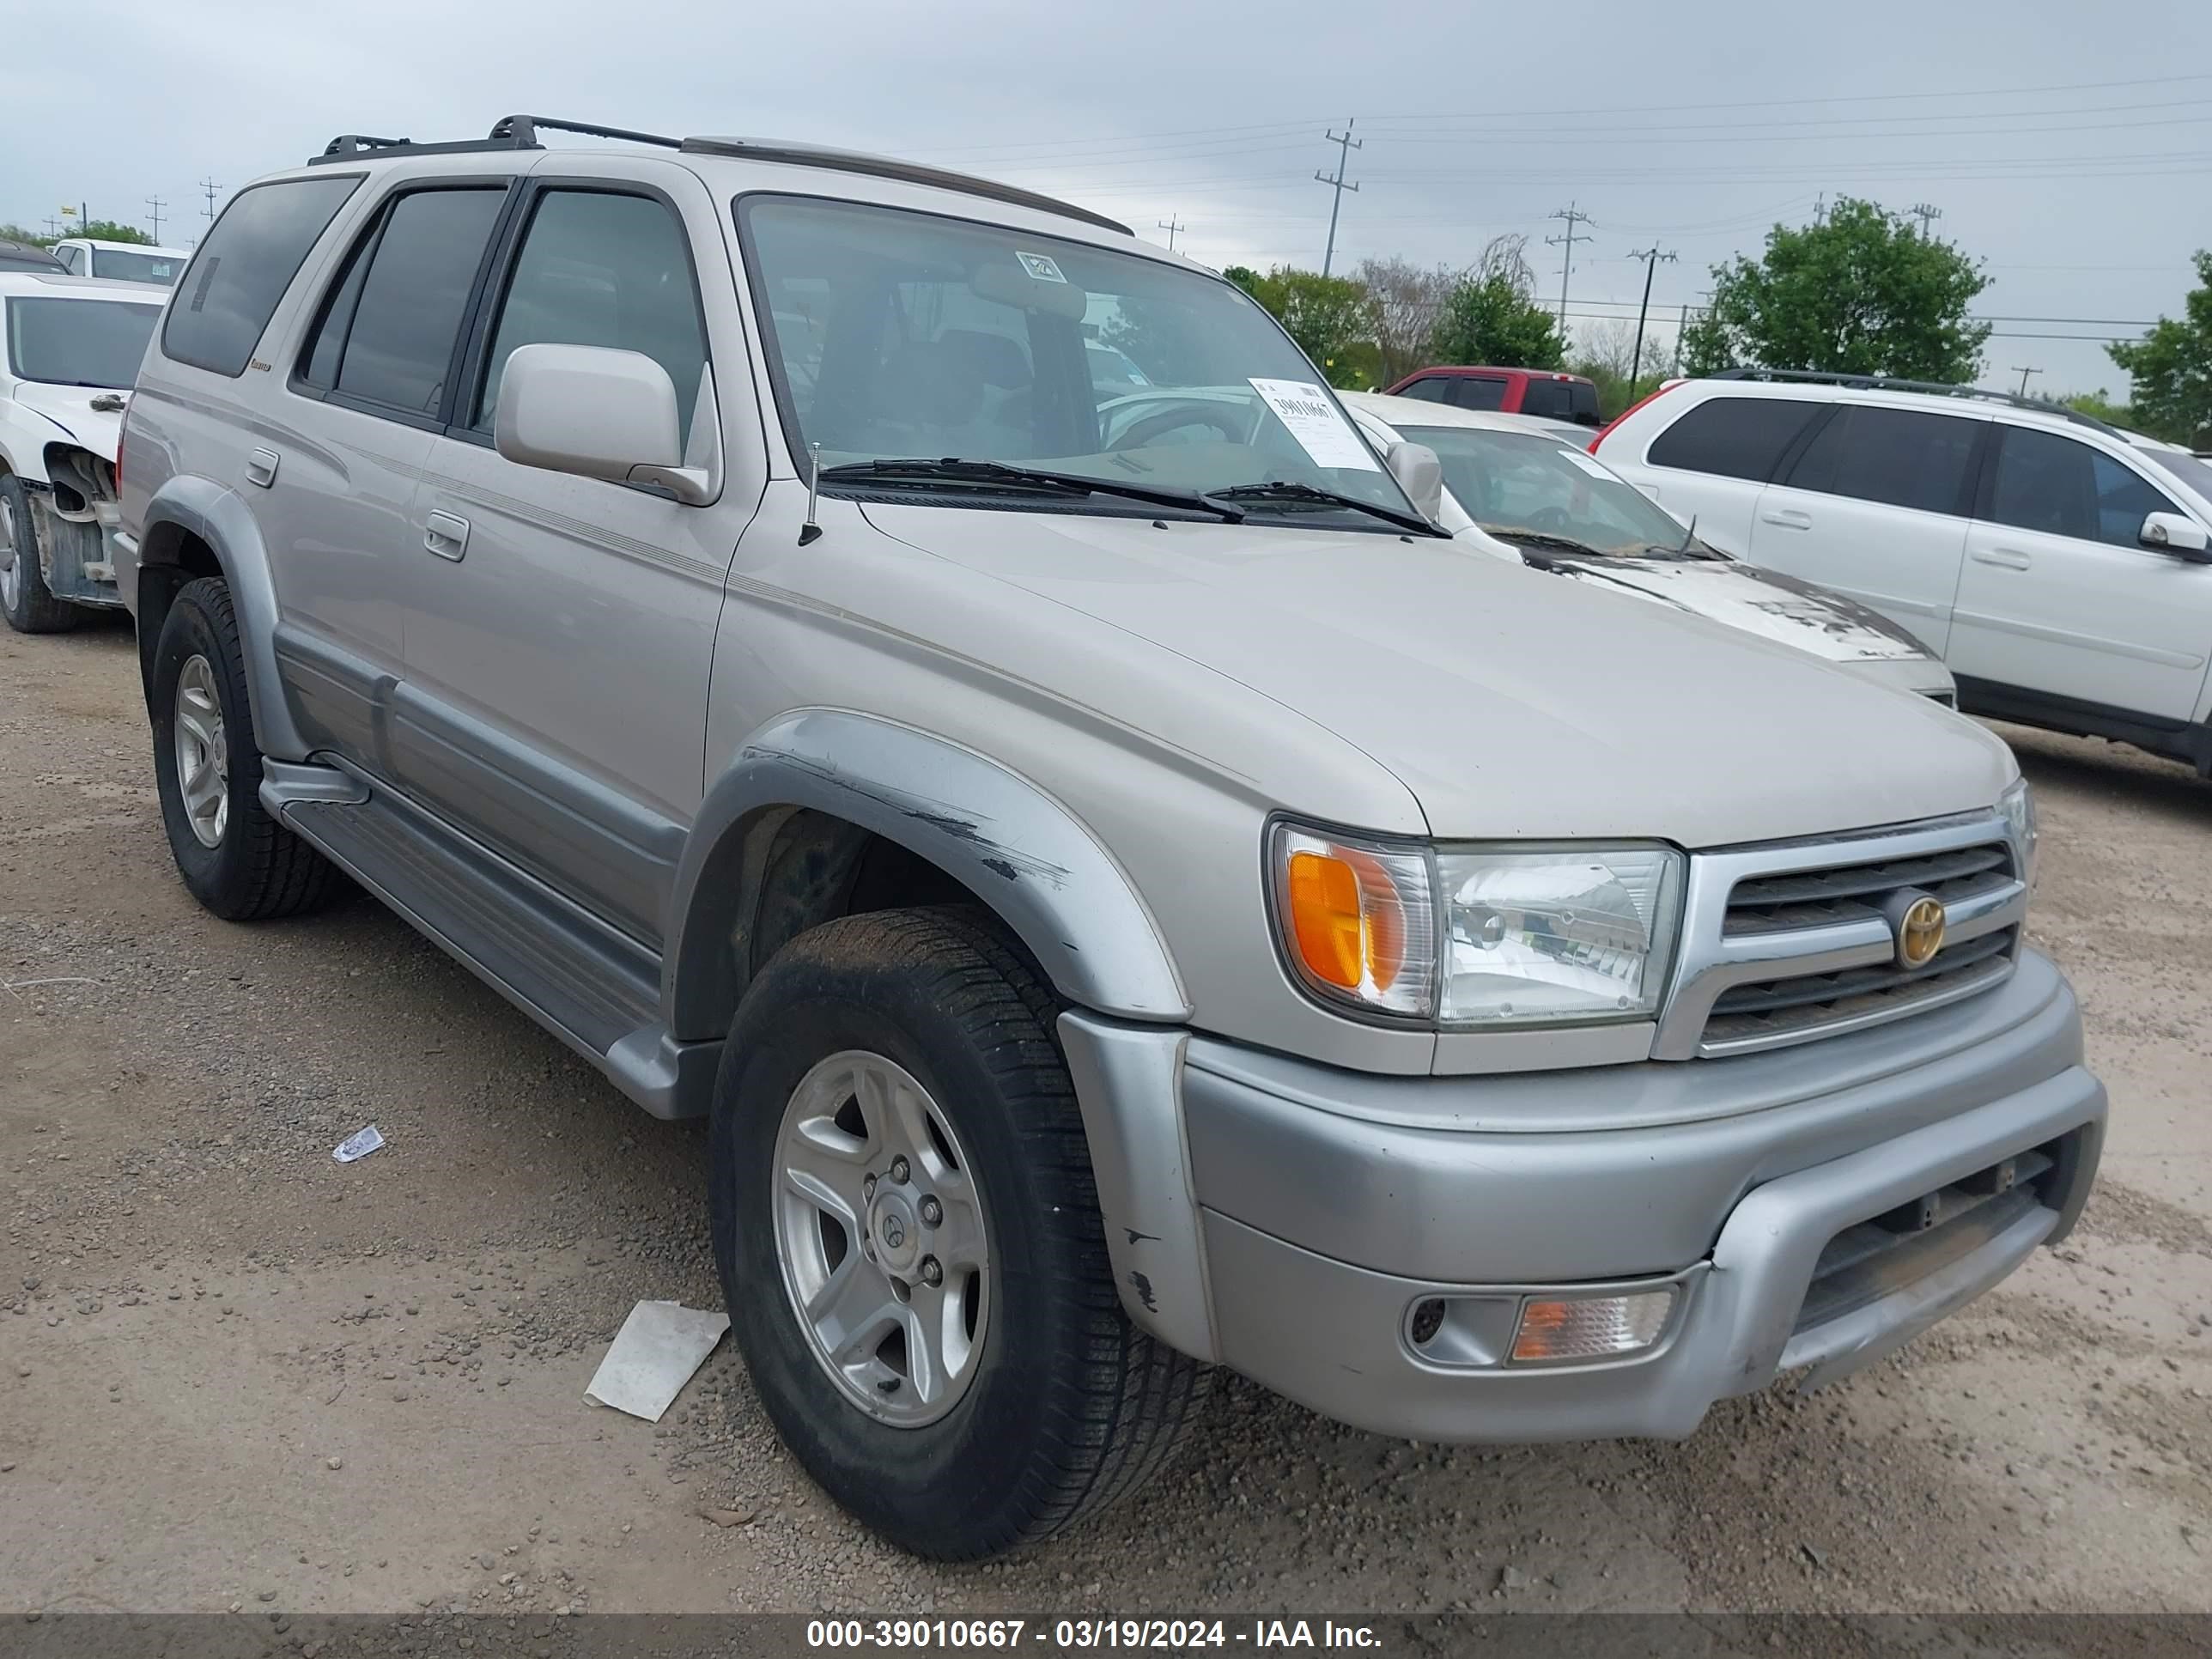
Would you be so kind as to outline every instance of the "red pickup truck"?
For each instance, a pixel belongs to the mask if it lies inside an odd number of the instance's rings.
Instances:
[[[1482,366],[1436,366],[1419,369],[1387,389],[1388,393],[1463,408],[1545,416],[1595,428],[1601,424],[1597,389],[1589,379],[1569,374],[1523,368]]]

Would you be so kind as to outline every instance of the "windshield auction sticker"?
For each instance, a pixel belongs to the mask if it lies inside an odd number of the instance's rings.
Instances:
[[[1381,471],[1378,461],[1335,404],[1317,384],[1252,377],[1249,383],[1317,466]]]

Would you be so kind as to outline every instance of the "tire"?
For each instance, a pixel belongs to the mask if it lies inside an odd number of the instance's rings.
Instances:
[[[0,560],[12,553],[12,562],[0,567],[0,613],[14,630],[29,635],[64,632],[75,627],[83,614],[79,607],[52,598],[43,576],[36,527],[27,491],[19,477],[11,473],[0,477]]]
[[[185,886],[205,908],[227,921],[252,921],[301,914],[319,907],[343,887],[341,874],[322,855],[270,815],[258,799],[263,766],[252,721],[235,616],[226,584],[203,577],[183,586],[169,609],[156,646],[149,688],[157,789],[172,853]],[[219,817],[194,812],[210,799],[204,789],[189,792],[179,735],[181,707],[185,726],[213,739],[190,744],[220,775],[222,802]]]
[[[829,1494],[884,1539],[917,1555],[950,1560],[979,1559],[1055,1534],[1136,1489],[1169,1460],[1211,1384],[1207,1369],[1136,1331],[1121,1310],[1111,1273],[1081,1118],[1053,1030],[1051,994],[983,918],[962,909],[870,913],[828,923],[787,943],[747,990],[720,1065],[711,1120],[709,1194],[714,1243],[734,1331],[758,1395],[787,1445]],[[793,1202],[782,1158],[787,1110],[841,1091],[799,1092],[853,1057],[890,1062],[921,1088],[941,1129],[934,1178],[915,1164],[911,1188],[950,1180],[941,1232],[929,1231],[926,1195],[916,1236],[925,1246],[956,1232],[961,1171],[979,1192],[989,1265],[957,1304],[946,1277],[944,1305],[988,1310],[971,1339],[964,1389],[934,1421],[899,1425],[856,1404],[801,1315],[787,1257],[778,1207]],[[863,1158],[884,1184],[894,1176],[877,1162],[886,1143],[870,1130]],[[908,1305],[922,1318],[927,1297],[918,1280]]]

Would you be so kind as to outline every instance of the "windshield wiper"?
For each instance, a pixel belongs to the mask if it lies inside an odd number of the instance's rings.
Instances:
[[[1485,525],[1481,526],[1485,532],[1498,539],[1521,544],[1552,548],[1584,557],[1612,558],[1619,556],[1570,538],[1549,532]]]
[[[1446,532],[1418,514],[1407,513],[1352,495],[1296,481],[1279,480],[1231,486],[1206,492],[1208,499],[1214,501],[1294,501],[1342,507],[1364,512],[1415,532],[1440,537]]]
[[[1105,494],[1207,514],[1233,523],[1243,520],[1243,511],[1201,493],[1018,465],[986,459],[908,458],[888,458],[843,464],[823,469],[818,477],[826,483],[948,483],[1045,489],[1066,496]]]

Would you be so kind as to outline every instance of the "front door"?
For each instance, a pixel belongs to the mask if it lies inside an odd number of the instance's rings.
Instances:
[[[2205,679],[2212,634],[2212,569],[2142,545],[2138,538],[2147,514],[2182,510],[2141,471],[2118,457],[2061,433],[2003,423],[1982,508],[1970,531],[1948,659],[1956,675],[2054,697],[2180,722],[2191,719]]]
[[[751,404],[742,337],[710,337],[700,283],[718,288],[726,320],[734,283],[711,200],[694,173],[666,166],[661,187],[575,176],[532,178],[489,279],[451,426],[434,443],[415,505],[414,555],[400,587],[406,668],[394,719],[394,745],[407,791],[457,827],[647,945],[659,943],[683,834],[701,803],[708,678],[725,576],[738,537],[760,499],[759,442],[726,441],[710,392],[720,368],[724,400]],[[656,360],[676,384],[690,457],[721,472],[720,496],[706,507],[684,506],[665,491],[527,468],[504,459],[491,445],[501,374],[508,353],[533,342],[635,349]]]

